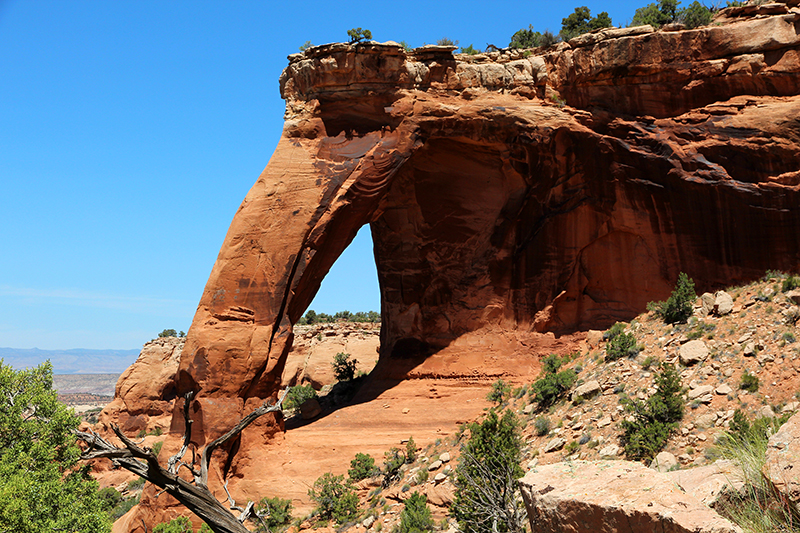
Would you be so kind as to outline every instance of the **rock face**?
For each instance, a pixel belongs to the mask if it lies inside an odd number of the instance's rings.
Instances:
[[[574,461],[537,467],[519,481],[532,531],[550,533],[567,531],[578,533],[633,531],[640,533],[667,531],[677,533],[737,533],[742,530],[716,513],[693,496],[685,493],[666,475],[637,463],[625,461]]]
[[[371,43],[324,45],[293,55],[279,82],[287,103],[284,132],[276,151],[237,212],[208,281],[189,332],[177,376],[177,395],[197,391],[192,440],[202,446],[267,398],[275,398],[293,341],[293,326],[310,303],[327,271],[363,225],[370,224],[383,305],[378,371],[401,378],[432,353],[442,358],[441,371],[452,371],[454,357],[480,351],[470,364],[495,364],[499,373],[512,371],[520,358],[539,364],[532,347],[541,332],[567,333],[631,318],[651,300],[665,299],[680,271],[688,272],[701,291],[759,277],[767,268],[793,270],[800,260],[800,95],[800,62],[797,13],[787,11],[689,31],[653,33],[652,28],[608,30],[528,56],[515,52],[453,57],[449,48],[425,47],[406,53],[399,45]],[[240,451],[265,446],[282,427],[280,417],[264,418],[243,433]],[[220,476],[258,476],[232,458],[222,457]],[[174,417],[166,450],[176,447],[183,420]]]
[[[136,361],[122,374],[118,380],[113,401],[107,405],[99,415],[99,428],[108,432],[111,423],[117,424],[127,435],[134,435],[141,431],[164,430],[170,426],[172,408],[176,397],[176,377],[185,341],[185,338],[166,337],[154,339],[144,345]]]

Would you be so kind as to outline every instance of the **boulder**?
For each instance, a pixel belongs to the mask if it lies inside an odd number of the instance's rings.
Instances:
[[[663,450],[653,459],[650,465],[650,468],[662,472],[668,472],[678,468],[679,464],[677,458],[672,454]]]
[[[709,353],[708,347],[706,345],[702,340],[691,340],[680,347],[679,353],[680,361],[683,365],[690,366],[696,364],[705,360]]]
[[[711,385],[700,385],[695,388],[689,390],[688,395],[688,400],[700,399],[706,396],[710,396],[714,389]]]
[[[322,410],[320,404],[316,398],[312,398],[307,400],[300,405],[300,412],[302,420],[309,420],[314,418],[321,414]]]
[[[724,396],[729,395],[733,393],[733,389],[728,385],[724,383],[713,389],[716,394]]]
[[[718,291],[715,295],[715,300],[713,308],[714,314],[718,316],[723,316],[731,313],[733,309],[733,299],[727,292],[723,291]]]
[[[769,438],[766,453],[766,459],[763,469],[764,474],[781,493],[794,503],[800,502],[800,456],[800,413],[792,415],[787,422],[780,427],[778,431]]]
[[[641,533],[742,533],[740,528],[718,514],[695,497],[682,491],[666,474],[650,469],[639,463],[624,461],[572,461],[538,467],[525,475],[520,481],[522,496],[526,506],[532,531],[539,533],[559,533],[567,531],[574,533],[616,532],[627,531]]]
[[[602,392],[602,388],[599,382],[595,380],[591,380],[578,386],[572,393],[572,401],[576,403],[583,400],[588,399],[601,393]]]
[[[549,441],[544,448],[544,453],[548,453],[560,450],[565,446],[566,442],[565,438],[556,437]]]
[[[430,471],[434,471],[438,469],[442,466],[443,462],[441,460],[437,459],[437,460],[433,462],[428,466],[428,470]]]
[[[619,455],[621,451],[621,449],[618,445],[614,444],[610,444],[600,449],[598,453],[601,458],[613,458]]]
[[[700,312],[701,316],[706,316],[712,312],[713,312],[715,301],[715,295],[706,292],[701,295],[700,300]]]
[[[439,460],[443,463],[447,463],[451,460],[451,456],[449,452],[445,452],[439,455]]]

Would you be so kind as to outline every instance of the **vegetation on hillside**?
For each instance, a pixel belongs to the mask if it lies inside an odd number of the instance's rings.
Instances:
[[[304,316],[296,323],[299,325],[308,325],[341,322],[372,323],[380,323],[381,319],[380,313],[373,311],[352,313],[346,310],[338,312],[333,315],[325,313],[317,313],[313,310],[308,310]]]

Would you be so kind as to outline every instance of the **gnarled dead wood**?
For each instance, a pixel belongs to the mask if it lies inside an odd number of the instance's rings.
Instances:
[[[118,426],[113,425],[112,430],[125,447],[119,447],[115,445],[93,432],[74,431],[77,438],[87,444],[88,448],[82,453],[81,458],[87,460],[102,458],[109,458],[115,466],[124,468],[152,483],[175,498],[209,525],[215,533],[249,533],[243,523],[250,515],[254,515],[253,502],[249,502],[244,509],[236,508],[242,513],[237,517],[216,498],[207,487],[209,463],[214,450],[237,436],[256,419],[265,414],[281,410],[281,405],[290,388],[287,388],[276,403],[271,405],[266,402],[246,416],[233,428],[222,436],[208,444],[201,453],[199,471],[194,468],[195,459],[194,450],[191,464],[182,461],[190,446],[192,421],[189,415],[189,405],[194,396],[191,392],[184,397],[185,402],[183,410],[185,425],[184,441],[180,451],[168,459],[168,468],[161,467],[156,456],[147,448],[143,448],[122,433]],[[185,466],[192,474],[194,481],[188,481],[178,476],[179,466]],[[236,505],[229,494],[232,509]]]

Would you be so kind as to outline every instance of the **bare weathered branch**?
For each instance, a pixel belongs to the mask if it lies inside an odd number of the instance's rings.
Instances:
[[[178,468],[177,464],[184,456],[187,450],[191,440],[191,430],[193,422],[189,415],[189,409],[191,401],[194,396],[194,391],[189,391],[184,397],[184,403],[183,412],[185,423],[184,441],[180,450],[174,455],[169,458],[168,463],[168,471],[172,473],[176,473]],[[195,470],[189,469],[193,472]]]
[[[284,399],[290,388],[288,387],[274,405],[269,405],[266,402],[246,416],[228,432],[208,444],[202,451],[200,463],[200,478],[197,482],[198,486],[206,487],[208,478],[208,468],[211,456],[216,448],[227,442],[237,436],[248,426],[258,418],[270,412],[280,411]]]
[[[192,421],[189,417],[189,404],[193,398],[193,394],[187,394],[185,398],[184,413],[186,428],[183,445],[179,453],[169,458],[167,469],[161,467],[156,456],[148,449],[144,448],[124,435],[118,426],[112,426],[112,430],[125,446],[120,448],[93,432],[74,431],[76,437],[86,443],[88,447],[81,455],[81,459],[109,458],[115,466],[124,468],[140,476],[169,494],[207,523],[215,533],[247,533],[248,531],[242,523],[252,515],[257,517],[252,501],[243,509],[236,507],[241,512],[237,518],[218,501],[207,487],[208,463],[215,448],[227,442],[235,437],[255,420],[266,413],[278,411],[289,389],[287,389],[276,404],[272,405],[265,403],[246,416],[231,430],[205,447],[201,455],[201,468],[200,473],[193,468],[196,458],[194,450],[191,464],[183,463],[182,458],[188,450],[190,443]],[[176,475],[181,466],[185,466],[194,476],[194,484]],[[233,509],[236,502],[228,494]],[[227,493],[227,481],[224,488]]]

